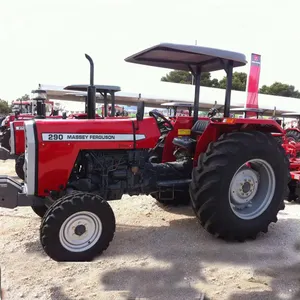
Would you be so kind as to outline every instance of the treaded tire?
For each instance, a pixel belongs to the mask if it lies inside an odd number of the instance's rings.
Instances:
[[[4,133],[3,134],[1,141],[1,146],[9,151],[11,150],[10,143],[9,144],[10,136],[10,129],[6,129]]]
[[[163,200],[159,199],[159,194],[157,193],[151,195],[156,201],[165,206],[186,206],[190,204],[190,197],[188,189],[187,191],[183,192],[175,191],[175,199],[173,200]]]
[[[281,136],[273,136],[273,137],[277,142],[278,144],[282,145],[283,143],[283,137]]]
[[[49,257],[56,261],[92,261],[97,256],[107,249],[114,236],[116,226],[114,213],[109,204],[100,197],[100,196],[88,193],[78,192],[65,196],[58,200],[51,206],[48,209],[42,220],[40,231],[40,239],[43,249]],[[102,233],[96,243],[90,248],[84,251],[78,252],[73,252],[66,249],[61,243],[59,236],[60,229],[63,223],[67,218],[75,213],[85,211],[94,213],[100,220],[102,224]]]
[[[193,209],[201,224],[208,232],[220,238],[227,240],[237,240],[243,242],[246,238],[255,239],[258,233],[261,232],[267,233],[270,222],[277,222],[277,217],[278,211],[284,209],[284,199],[288,182],[290,178],[289,169],[289,161],[283,149],[270,134],[256,131],[251,132],[236,132],[224,134],[215,142],[209,145],[206,153],[200,155],[197,167],[193,169],[190,190],[191,202]],[[237,169],[249,160],[259,158],[264,160],[270,164],[274,172],[276,183],[274,195],[269,205],[263,213],[254,219],[248,220],[244,220],[235,215],[231,208],[228,195],[230,183]]]
[[[289,130],[285,133],[287,134],[285,135],[288,140],[291,140],[297,142],[295,143],[299,143],[300,141],[300,132],[297,130]]]
[[[25,179],[24,169],[23,168],[25,160],[25,155],[23,152],[21,155],[17,157],[15,164],[15,171],[19,178],[23,180]]]
[[[43,218],[48,208],[47,206],[31,206],[32,209],[35,214],[42,218]]]

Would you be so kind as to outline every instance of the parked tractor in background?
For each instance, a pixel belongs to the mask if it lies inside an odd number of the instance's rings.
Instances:
[[[292,141],[296,143],[300,143],[300,113],[296,112],[291,112],[293,113],[285,113],[281,115],[283,119],[283,123],[285,124],[285,120],[286,118],[295,119],[296,119],[296,124],[289,127],[288,127],[285,125],[284,125],[285,132],[285,136],[287,140],[288,141]]]
[[[35,117],[37,113],[37,105],[36,100],[32,99],[29,101],[21,101],[17,100],[12,102],[12,114],[10,114],[3,119],[0,128],[0,139],[1,147],[6,149],[6,150],[10,151],[11,147],[10,146],[10,124],[15,120],[27,120],[31,119]],[[54,101],[45,101],[44,106],[45,104],[45,113],[48,117],[53,118],[61,118],[58,115],[58,111],[54,107]],[[4,153],[4,157],[8,156]],[[1,157],[1,152],[0,155]]]
[[[98,86],[94,84],[94,66],[91,58],[86,54],[91,66],[91,74],[90,85],[86,86],[88,93],[88,120],[53,120],[33,119],[25,122],[25,179],[22,185],[8,176],[0,176],[1,207],[10,208],[29,205],[44,210],[40,230],[40,239],[43,249],[55,261],[87,261],[93,259],[107,248],[113,238],[116,226],[114,213],[107,201],[121,199],[124,194],[135,195],[146,194],[170,201],[189,193],[193,209],[202,226],[210,233],[226,240],[236,240],[243,241],[249,238],[253,239],[261,232],[267,232],[269,224],[277,221],[277,214],[284,206],[284,198],[289,178],[289,163],[283,149],[271,136],[271,132],[283,133],[283,129],[274,120],[229,118],[233,68],[246,65],[247,61],[244,55],[239,53],[197,46],[163,43],[128,57],[125,61],[133,63],[193,72],[195,80],[194,114],[190,117],[178,117],[174,124],[159,113],[153,111],[144,119],[144,102],[138,103],[138,110],[136,118],[104,119],[95,119],[95,99]],[[226,70],[227,78],[224,107],[224,117],[198,118],[201,72]],[[163,131],[169,131],[166,137],[165,152],[161,163],[152,163],[148,161],[148,151],[156,145]],[[190,129],[190,136],[179,136],[179,131]]]

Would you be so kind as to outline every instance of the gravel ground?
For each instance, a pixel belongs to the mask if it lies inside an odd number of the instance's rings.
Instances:
[[[298,253],[299,246],[300,206],[287,203],[284,211],[280,213],[278,223],[271,225],[267,234],[261,234],[256,240],[243,243],[227,243],[211,236],[200,227],[189,207],[166,208],[158,206],[152,197],[134,197],[124,196],[123,200],[110,202],[116,215],[117,227],[115,238],[102,256],[90,263],[58,263],[51,260],[44,254],[39,242],[39,232],[40,218],[35,215],[30,208],[0,209],[0,262],[2,274],[2,286],[5,292],[4,299],[10,300],[31,299],[52,300],[95,299],[99,300],[126,299],[201,299],[201,293],[205,293],[207,299],[228,299],[233,300],[242,299],[246,300],[253,299],[300,299],[300,257]],[[14,161],[0,162],[0,174],[14,175]]]

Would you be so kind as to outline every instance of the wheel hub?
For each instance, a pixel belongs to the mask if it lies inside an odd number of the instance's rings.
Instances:
[[[274,196],[276,184],[276,179],[274,171],[270,164],[266,160],[258,159],[253,159],[242,165],[236,172],[232,178],[229,188],[228,194],[230,206],[234,214],[241,219],[248,220],[254,219],[261,215],[269,206]]]
[[[86,227],[84,225],[80,224],[81,225],[76,226],[74,232],[76,235],[81,236],[86,232]]]
[[[259,180],[258,175],[254,170],[250,169],[242,169],[241,171],[236,174],[234,179],[233,180],[231,191],[231,196],[233,200],[236,204],[246,204],[250,202],[255,195],[257,191]]]
[[[68,250],[72,252],[80,252],[85,251],[89,249],[96,244],[100,237],[102,233],[102,225],[101,221],[97,215],[91,212],[87,211],[81,211],[69,216],[63,223],[60,229],[59,235],[60,241],[63,247]]]

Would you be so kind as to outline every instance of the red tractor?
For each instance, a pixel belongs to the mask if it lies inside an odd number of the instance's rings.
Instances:
[[[267,232],[269,224],[277,221],[277,214],[284,206],[284,199],[289,177],[289,161],[283,149],[272,136],[272,132],[282,133],[283,129],[274,120],[229,118],[233,68],[246,65],[247,61],[244,55],[239,53],[197,46],[164,43],[152,47],[128,57],[125,61],[139,64],[187,71],[191,71],[195,78],[195,92],[193,117],[178,117],[174,124],[157,112],[150,112],[150,117],[144,117],[144,102],[138,102],[136,118],[106,119],[95,119],[95,98],[98,87],[94,84],[92,59],[86,54],[91,66],[91,75],[90,85],[86,86],[88,93],[88,120],[53,120],[33,119],[25,122],[25,179],[23,185],[7,176],[0,176],[1,207],[14,208],[18,206],[31,206],[42,218],[40,230],[40,239],[43,249],[55,261],[87,261],[91,260],[107,249],[114,236],[116,226],[114,213],[107,201],[120,199],[124,194],[135,195],[146,194],[170,201],[190,195],[192,208],[200,223],[207,231],[217,237],[227,240],[243,241],[249,238],[253,239],[261,232]],[[222,70],[226,70],[227,78],[224,108],[224,117],[202,118],[198,116],[200,91],[200,73]],[[162,163],[149,163],[148,151],[156,145],[163,131],[169,131],[166,138]],[[180,130],[190,130],[190,136],[179,137]]]
[[[293,124],[291,127],[285,128],[285,125],[284,127],[285,131],[285,135],[288,141],[293,141],[297,143],[300,143],[300,113],[294,112],[291,113],[285,113],[281,115],[283,119],[283,124],[286,117],[287,118],[292,118],[297,120],[297,121],[294,127]]]

